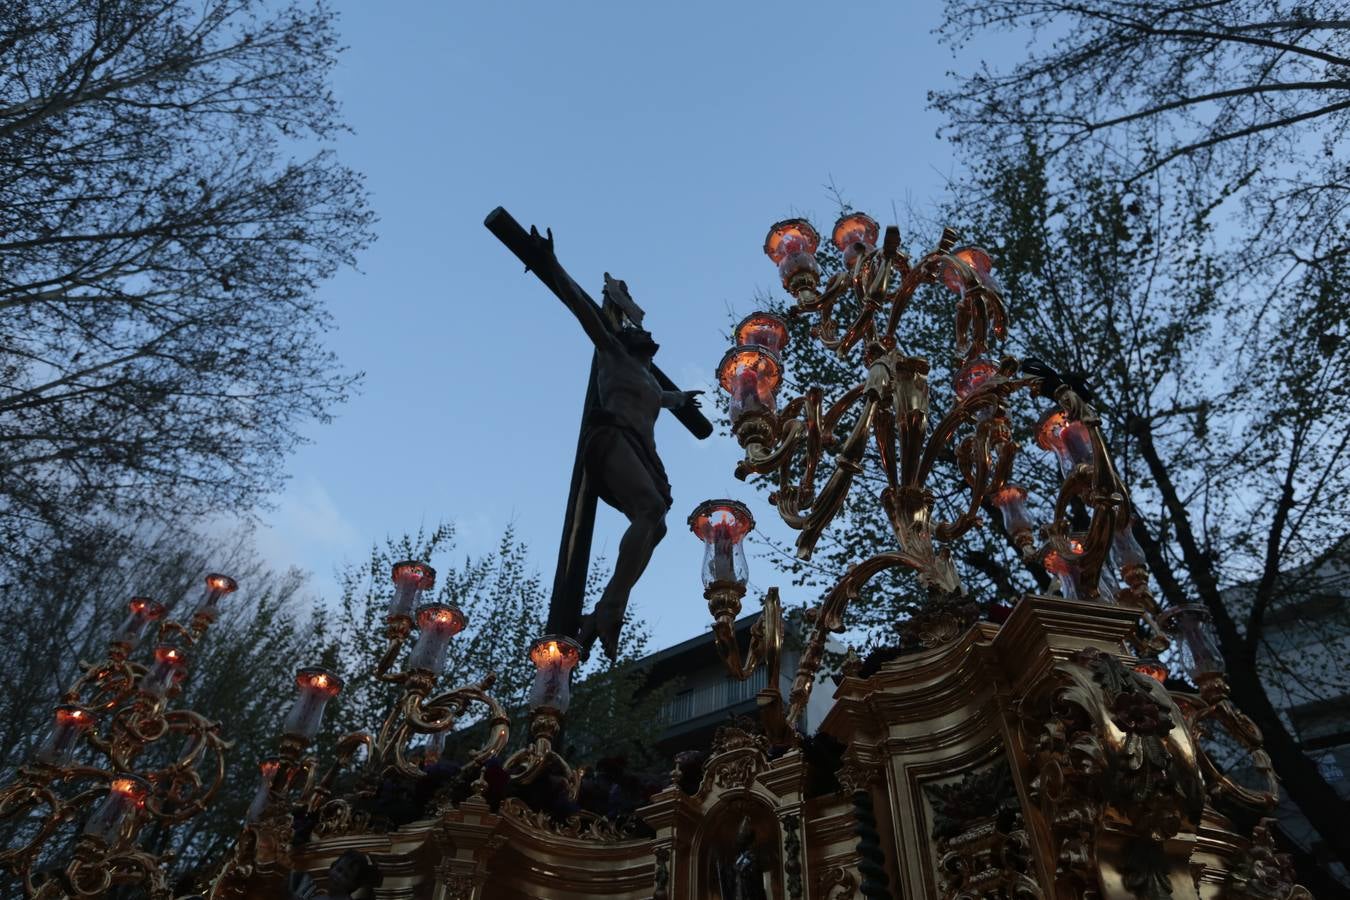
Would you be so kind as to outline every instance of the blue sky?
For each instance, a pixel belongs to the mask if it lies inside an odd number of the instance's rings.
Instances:
[[[808,215],[825,231],[837,212],[829,183],[855,206],[889,222],[894,208],[931,206],[957,166],[924,99],[960,62],[935,40],[936,4],[367,3],[337,2],[346,45],[334,84],[355,133],[337,142],[342,160],[366,174],[380,220],[376,246],[321,290],[339,325],[330,343],[350,367],[366,371],[364,388],[288,462],[289,486],[266,519],[260,542],[272,561],[311,570],[316,591],[331,601],[336,566],[362,557],[372,541],[441,521],[457,523],[460,551],[486,552],[511,522],[551,582],[591,349],[575,319],[481,225],[490,209],[503,204],[521,223],[553,227],[562,264],[597,298],[605,270],[627,281],[662,349],[657,361],[683,388],[712,390],[712,371],[728,343],[728,311],[752,312],[755,294],[780,288],[761,246],[769,224],[792,213]],[[749,501],[762,525],[773,527],[777,515],[731,472],[739,452],[730,437],[695,439],[664,415],[656,435],[674,487],[669,532],[632,600],[663,646],[708,628],[699,579],[700,548],[683,523],[690,510],[705,497],[732,496]],[[602,506],[595,549],[613,556],[624,520]],[[775,583],[772,561],[751,555],[752,583],[761,588]],[[937,235],[904,235],[910,246],[929,245]],[[788,603],[807,600],[785,587]]]

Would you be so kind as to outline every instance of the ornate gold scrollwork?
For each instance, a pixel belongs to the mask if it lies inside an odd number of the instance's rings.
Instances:
[[[1204,786],[1196,747],[1180,710],[1159,683],[1126,667],[1116,657],[1090,648],[1059,664],[1021,702],[1022,725],[1031,757],[1032,793],[1055,839],[1058,882],[1080,892],[1100,890],[1097,849],[1106,827],[1123,833],[1142,852],[1130,854],[1135,873],[1121,872],[1144,892],[1159,871],[1156,862],[1141,855],[1148,847],[1157,847],[1184,828],[1195,828],[1204,804]]]
[[[1279,801],[1279,781],[1269,756],[1263,748],[1263,736],[1258,726],[1231,702],[1228,685],[1222,674],[1214,673],[1202,680],[1199,702],[1182,694],[1177,698],[1192,732],[1196,736],[1199,755],[1209,793],[1212,797],[1223,796],[1248,806],[1265,810],[1273,809]],[[1234,737],[1248,755],[1251,767],[1265,783],[1264,789],[1256,789],[1240,784],[1228,775],[1225,769],[1216,764],[1204,744],[1204,738],[1209,735],[1215,725],[1221,725]]]
[[[1249,847],[1236,858],[1228,873],[1225,886],[1225,897],[1235,900],[1313,900],[1312,893],[1298,883],[1289,855],[1278,852],[1273,835],[1274,819],[1264,818],[1253,829]]]
[[[992,766],[965,774],[959,782],[924,785],[923,791],[933,811],[932,837],[937,841],[939,873],[942,879],[942,900],[980,900],[987,897],[1005,897],[1011,900],[1045,900],[1045,893],[1032,875],[1031,845],[1007,760],[1000,757]]]

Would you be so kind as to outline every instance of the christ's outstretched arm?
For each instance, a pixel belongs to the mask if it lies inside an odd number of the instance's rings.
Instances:
[[[535,244],[540,262],[533,266],[536,275],[548,285],[580,322],[584,331],[600,352],[623,352],[623,348],[595,305],[580,287],[562,267],[554,254],[551,228],[547,232],[547,236],[541,235],[533,225],[530,231],[530,238]]]

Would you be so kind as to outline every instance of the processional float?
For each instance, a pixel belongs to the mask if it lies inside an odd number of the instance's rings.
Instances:
[[[310,666],[297,672],[298,694],[234,849],[195,889],[214,898],[276,898],[324,889],[330,897],[491,898],[1024,898],[1028,899],[1309,898],[1276,848],[1269,819],[1279,789],[1256,727],[1232,704],[1204,607],[1160,608],[1150,592],[1148,564],[1128,492],[1111,460],[1100,417],[1073,385],[1039,362],[994,354],[1008,321],[989,255],[945,230],[934,249],[912,259],[901,250],[898,230],[849,212],[831,233],[838,272],[822,276],[818,233],[802,218],[774,224],[764,246],[793,302],[786,318],[764,311],[743,319],[716,372],[743,455],[736,476],[774,478],[769,500],[807,558],[840,514],[871,452],[881,474],[878,501],[895,547],[854,563],[804,614],[808,627],[796,672],[780,672],[785,629],[778,589],[768,590],[744,651],[735,638],[748,578],[742,542],[755,526],[749,506],[734,500],[705,501],[688,518],[704,547],[703,582],[715,641],[732,679],[768,671],[758,722],[724,726],[706,752],[681,754],[667,785],[622,821],[584,808],[532,808],[524,791],[493,796],[488,773],[518,787],[549,779],[574,801],[588,776],[556,747],[581,649],[569,634],[543,635],[527,650],[536,667],[527,739],[513,752],[507,711],[492,696],[492,678],[443,691],[438,682],[467,612],[426,598],[436,575],[423,561],[395,565],[384,649],[372,669],[392,690],[386,716],[369,731],[341,736],[323,757],[312,750],[326,703],[343,688],[338,674]],[[106,662],[90,668],[57,708],[51,738],[0,796],[0,816],[38,816],[33,839],[0,855],[33,898],[89,897],[116,885],[138,885],[151,897],[171,897],[164,861],[140,847],[137,835],[150,821],[171,826],[204,807],[224,775],[219,725],[165,707],[191,644],[200,638],[229,579],[215,581],[190,629],[164,622],[151,665],[130,664],[125,653],[161,614],[137,601]],[[899,627],[903,645],[863,661],[850,654],[837,675],[834,704],[815,735],[801,732],[802,710],[822,684],[827,637],[848,627],[850,605],[873,578],[895,568],[911,571],[922,590],[920,609]],[[955,541],[984,526],[1055,578],[1051,591],[1021,596],[1002,623],[983,619],[950,554]],[[930,406],[930,361],[905,353],[898,331],[916,290],[950,290],[956,320],[953,404],[943,412]],[[481,738],[460,760],[455,782],[432,795],[418,819],[393,825],[371,812],[382,785],[423,781],[459,725]],[[1061,485],[1039,520],[1015,475],[1019,449],[1008,405],[1039,398],[1048,403],[1033,437],[1057,461]],[[857,367],[857,384],[814,387],[781,401],[791,318],[809,321],[811,339]],[[35,880],[32,867],[57,825],[93,809],[64,870]],[[178,761],[153,771],[137,771],[138,749],[172,732],[189,737]],[[938,516],[934,478],[942,461],[953,464],[964,499],[950,519]],[[1217,759],[1206,736],[1218,729],[1232,737],[1238,756]],[[218,757],[209,785],[194,773],[203,752]],[[1170,679],[1158,655],[1179,664],[1186,681]],[[83,780],[93,785],[64,799],[57,788]],[[76,760],[102,753],[100,768]]]

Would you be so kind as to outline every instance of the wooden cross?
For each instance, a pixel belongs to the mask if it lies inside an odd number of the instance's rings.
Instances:
[[[550,603],[547,633],[574,636],[578,633],[587,577],[594,526],[597,496],[592,486],[587,484],[583,454],[588,416],[598,407],[597,358],[593,355],[559,552]],[[497,207],[486,217],[484,225],[525,264],[527,271],[537,271],[541,264],[536,246],[524,228],[502,207]],[[625,320],[640,328],[645,312],[623,291],[605,291],[603,307],[586,295],[586,300],[598,308],[607,324],[616,331],[622,328]],[[690,405],[674,411],[676,417],[696,438],[703,439],[712,434],[712,425],[695,406]],[[650,369],[664,391],[679,391],[674,382],[653,364]],[[556,287],[545,280],[545,284],[556,292]]]

